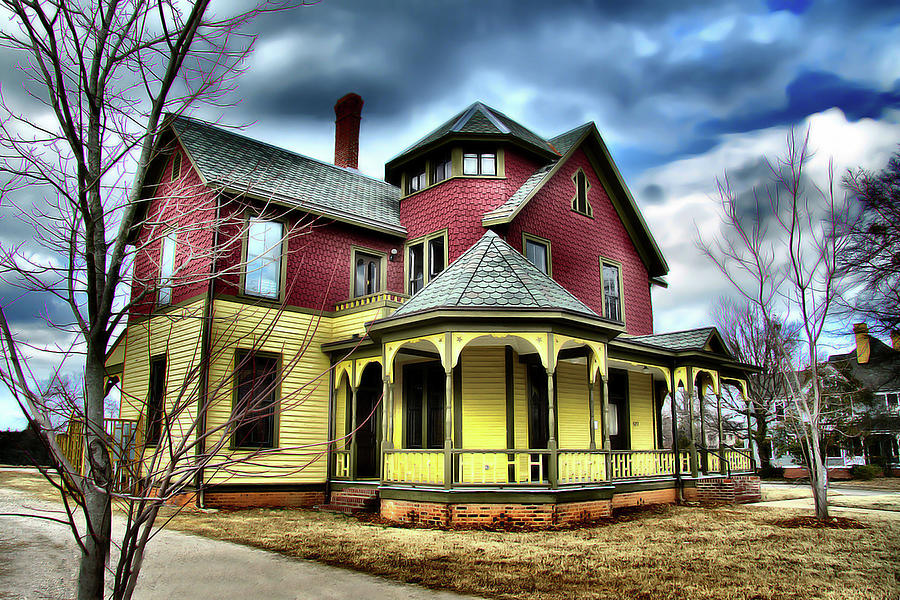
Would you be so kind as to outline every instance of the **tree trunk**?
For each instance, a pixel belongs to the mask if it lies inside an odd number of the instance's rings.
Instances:
[[[86,358],[85,371],[85,475],[84,492],[86,527],[84,546],[86,551],[82,553],[79,569],[77,600],[99,600],[103,599],[105,570],[109,554],[111,534],[111,506],[108,488],[111,475],[110,460],[104,434],[104,366],[102,361],[97,359],[94,352],[89,348]]]
[[[827,470],[821,454],[818,436],[818,427],[814,427],[812,432],[811,441],[811,446],[808,459],[811,483],[815,507],[815,514],[818,519],[828,519],[829,515],[827,500]]]

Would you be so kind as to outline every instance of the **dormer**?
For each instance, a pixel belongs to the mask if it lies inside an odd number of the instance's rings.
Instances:
[[[541,163],[558,159],[559,155],[547,141],[501,113],[477,101],[386,163],[385,180],[400,187],[403,198],[455,178],[506,179],[505,150],[512,146],[525,155],[531,156]]]

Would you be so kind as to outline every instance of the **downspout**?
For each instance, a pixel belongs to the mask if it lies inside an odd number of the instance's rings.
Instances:
[[[205,508],[204,469],[201,462],[205,459],[206,444],[205,440],[209,387],[209,365],[211,358],[211,337],[213,306],[213,298],[215,291],[215,275],[217,271],[217,256],[219,241],[219,227],[221,215],[221,208],[220,197],[216,195],[216,214],[214,223],[211,267],[207,293],[204,305],[201,335],[200,372],[197,425],[196,432],[195,456],[199,462],[195,476],[195,487],[197,491],[197,504],[199,508]]]

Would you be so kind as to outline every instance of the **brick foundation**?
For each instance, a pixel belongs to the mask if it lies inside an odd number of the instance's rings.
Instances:
[[[684,500],[706,503],[724,503],[731,504],[761,501],[760,479],[758,476],[732,476],[701,479],[696,481],[696,487],[684,487]]]
[[[674,488],[635,492],[631,492],[615,494],[612,499],[612,508],[614,509],[637,506],[659,504],[674,504],[677,500],[677,490]]]
[[[349,487],[331,491],[329,503],[319,507],[328,510],[332,510],[350,514],[358,512],[376,512],[378,509],[378,491],[376,487]]]
[[[247,508],[297,508],[310,507],[324,503],[324,491],[244,491],[240,492],[226,491],[218,492],[213,489],[204,493],[204,507],[213,508],[242,509]]]

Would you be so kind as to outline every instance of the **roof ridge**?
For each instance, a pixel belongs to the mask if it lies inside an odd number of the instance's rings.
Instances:
[[[535,298],[526,282],[522,280],[518,272],[506,257],[505,253],[501,252],[498,248],[498,252],[510,271],[516,278],[522,286],[528,293],[532,300],[537,306],[541,303]],[[491,240],[492,245],[494,240]],[[529,266],[532,263],[528,262]]]
[[[364,178],[388,187],[400,189],[397,187],[382,179],[363,173],[360,171],[338,166],[328,162],[267,142],[233,130],[226,126],[216,123],[184,115],[172,115],[173,121],[178,120],[183,120],[195,125],[204,126],[234,137],[238,138],[285,153],[289,155],[311,161],[339,172]]]
[[[472,271],[465,285],[461,289],[458,296],[455,303],[459,303],[475,276],[479,271],[480,267],[484,260],[487,253],[485,250],[481,256],[478,263]],[[477,245],[478,247],[480,240],[474,244],[462,255],[456,259],[457,261],[467,254],[469,250],[473,250]],[[493,238],[489,238],[487,243],[489,247],[493,244]],[[489,230],[482,239],[490,233],[492,233],[496,237],[495,233]]]

